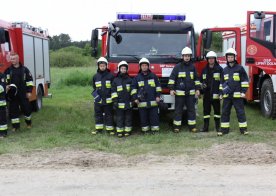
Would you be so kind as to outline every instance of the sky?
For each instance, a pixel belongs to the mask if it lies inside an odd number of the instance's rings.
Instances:
[[[212,27],[221,27],[234,26],[246,23],[246,11],[276,11],[276,0],[65,0],[47,0],[43,1],[39,0],[6,0],[1,3],[1,7],[0,20],[11,22],[25,21],[33,26],[48,30],[50,36],[57,35],[61,33],[69,34],[73,41],[90,40],[92,29],[106,25],[111,22],[116,20],[116,13],[121,12],[144,13],[168,13],[172,14],[177,13],[186,15],[186,21],[194,23],[195,32],[200,32],[203,28]]]

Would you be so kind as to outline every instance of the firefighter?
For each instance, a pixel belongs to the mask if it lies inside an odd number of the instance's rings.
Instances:
[[[137,76],[133,80],[132,85],[132,89],[131,94],[135,102],[138,106],[142,131],[144,133],[149,133],[156,134],[159,130],[159,117],[158,104],[160,100],[161,87],[158,79],[156,75],[150,71],[149,66],[150,68],[150,61],[146,58],[142,58],[139,62],[139,72]]]
[[[1,139],[7,136],[7,130],[8,128],[7,123],[6,106],[6,97],[5,99],[6,91],[6,86],[5,75],[1,73],[0,74],[0,139]]]
[[[183,107],[186,105],[187,109],[188,124],[190,132],[197,132],[196,125],[195,97],[200,95],[200,82],[198,79],[196,70],[194,65],[191,60],[192,51],[189,47],[185,47],[182,51],[182,57],[183,61],[177,64],[173,69],[171,74],[169,78],[168,87],[169,87],[171,96],[175,96],[175,105],[174,122],[173,120],[174,128],[174,132],[179,132],[182,122]]]
[[[230,123],[230,116],[232,105],[234,105],[239,123],[239,127],[241,134],[248,135],[246,117],[244,107],[244,100],[246,91],[249,86],[247,74],[242,66],[236,61],[236,57],[237,53],[233,48],[229,48],[225,54],[227,62],[227,66],[223,70],[223,99],[222,113],[221,122],[221,132],[218,132],[218,136],[229,133]]]
[[[21,110],[25,117],[25,121],[27,125],[27,129],[32,127],[31,114],[32,110],[29,101],[33,87],[33,80],[32,75],[29,70],[29,69],[19,62],[19,57],[17,53],[11,53],[10,59],[12,64],[10,67],[6,69],[5,73],[7,85],[6,87],[8,96],[9,106],[9,113],[13,129],[11,130],[16,131],[20,129],[20,118],[19,120]],[[16,93],[14,93],[14,88],[16,88]],[[13,94],[12,96],[9,94]]]
[[[95,129],[91,133],[94,135],[98,133],[102,133],[105,124],[106,131],[111,135],[115,134],[113,125],[112,104],[111,91],[111,87],[113,80],[114,77],[107,68],[108,62],[106,58],[102,57],[100,57],[97,61],[97,67],[98,65],[97,73],[93,76],[92,80],[92,84],[93,90],[92,94],[94,98],[94,105],[95,125]]]
[[[211,108],[213,105],[214,113],[215,127],[217,132],[220,132],[220,99],[222,95],[222,83],[221,85],[222,71],[223,71],[222,67],[218,64],[217,59],[217,55],[215,52],[211,51],[207,53],[206,58],[208,62],[202,72],[201,81],[202,86],[203,102],[204,125],[200,131],[203,132],[208,132],[209,130],[209,124]]]
[[[131,92],[131,88],[132,80],[128,74],[128,63],[125,61],[121,61],[118,65],[118,72],[117,76],[112,83],[112,93],[113,105],[116,112],[116,121],[117,137],[121,137],[125,136],[126,137],[130,135],[132,130],[132,105]]]

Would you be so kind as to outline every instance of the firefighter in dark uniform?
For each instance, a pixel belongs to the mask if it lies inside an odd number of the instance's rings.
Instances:
[[[150,68],[150,61],[146,58],[142,58],[139,62],[140,69],[138,75],[133,79],[131,95],[133,96],[133,99],[138,106],[140,117],[140,121],[143,133],[150,133],[154,134],[159,131],[159,117],[158,104],[160,101],[161,86],[159,81],[156,75],[150,71],[149,66]]]
[[[120,137],[126,136],[126,137],[130,135],[132,130],[132,104],[131,89],[132,79],[129,77],[128,72],[128,63],[125,61],[121,61],[118,65],[118,72],[117,76],[112,83],[112,92],[113,106],[116,112],[116,124],[117,136]]]
[[[7,135],[7,128],[8,130],[7,122],[6,105],[6,87],[5,75],[1,73],[0,74],[0,139],[6,137]]]
[[[183,107],[186,105],[187,109],[188,121],[189,130],[192,132],[197,132],[196,125],[195,97],[200,95],[200,82],[198,79],[197,73],[194,65],[191,60],[192,51],[189,47],[185,47],[182,51],[182,55],[183,61],[174,67],[171,74],[169,78],[168,87],[169,87],[171,96],[175,96],[175,105],[174,122],[173,120],[174,128],[174,132],[179,132],[182,122]]]
[[[9,113],[11,121],[13,127],[13,131],[19,130],[20,126],[20,119],[19,119],[21,111],[22,111],[25,117],[25,121],[27,125],[27,128],[31,128],[32,123],[31,120],[31,114],[32,110],[29,101],[33,87],[33,79],[31,74],[28,68],[23,65],[19,62],[19,58],[18,54],[14,53],[12,53],[10,57],[12,65],[5,71],[7,85],[6,90],[7,88],[7,94],[9,95],[10,94],[9,90],[14,90],[10,87],[12,86],[16,88],[16,94],[12,96],[8,96],[8,97],[9,105]]]
[[[93,76],[92,83],[93,90],[92,94],[94,98],[94,105],[95,125],[95,129],[91,133],[94,135],[98,133],[101,133],[104,128],[104,123],[106,131],[108,131],[110,135],[114,135],[115,134],[113,124],[113,118],[112,111],[113,107],[112,104],[111,91],[111,87],[114,77],[107,68],[108,62],[106,58],[102,57],[100,57],[97,61],[97,67],[98,65],[97,73]]]
[[[217,132],[220,132],[220,100],[222,97],[222,86],[221,81],[223,69],[218,63],[216,59],[217,59],[217,56],[215,52],[211,51],[207,53],[206,58],[208,62],[204,69],[203,68],[201,79],[202,88],[203,100],[203,106],[204,124],[203,128],[199,131],[204,132],[208,132],[209,130],[209,124],[211,108],[213,105],[214,113],[215,127]]]
[[[221,132],[218,132],[218,136],[229,133],[230,123],[230,116],[232,105],[234,105],[239,123],[239,127],[241,134],[248,135],[246,117],[244,107],[244,102],[245,94],[249,86],[247,73],[241,65],[239,65],[235,58],[237,54],[233,48],[229,48],[225,53],[227,62],[227,66],[223,70],[223,104],[222,108],[221,127]]]

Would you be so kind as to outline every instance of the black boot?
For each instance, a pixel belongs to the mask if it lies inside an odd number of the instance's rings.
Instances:
[[[204,124],[203,128],[200,129],[200,132],[208,132],[209,130],[209,118],[205,118],[207,119],[204,119]]]
[[[218,132],[222,131],[220,129],[220,119],[215,119],[215,127],[217,132]]]

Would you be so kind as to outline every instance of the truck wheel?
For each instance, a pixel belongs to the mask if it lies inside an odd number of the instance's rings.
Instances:
[[[38,87],[37,92],[37,98],[36,100],[32,102],[33,111],[37,112],[38,111],[42,108],[42,101],[43,93],[41,87]]]
[[[276,116],[276,93],[274,93],[273,89],[273,85],[271,80],[270,79],[266,79],[263,83],[262,85],[261,94],[261,109],[262,113],[265,117],[270,118],[270,117],[275,118]]]

